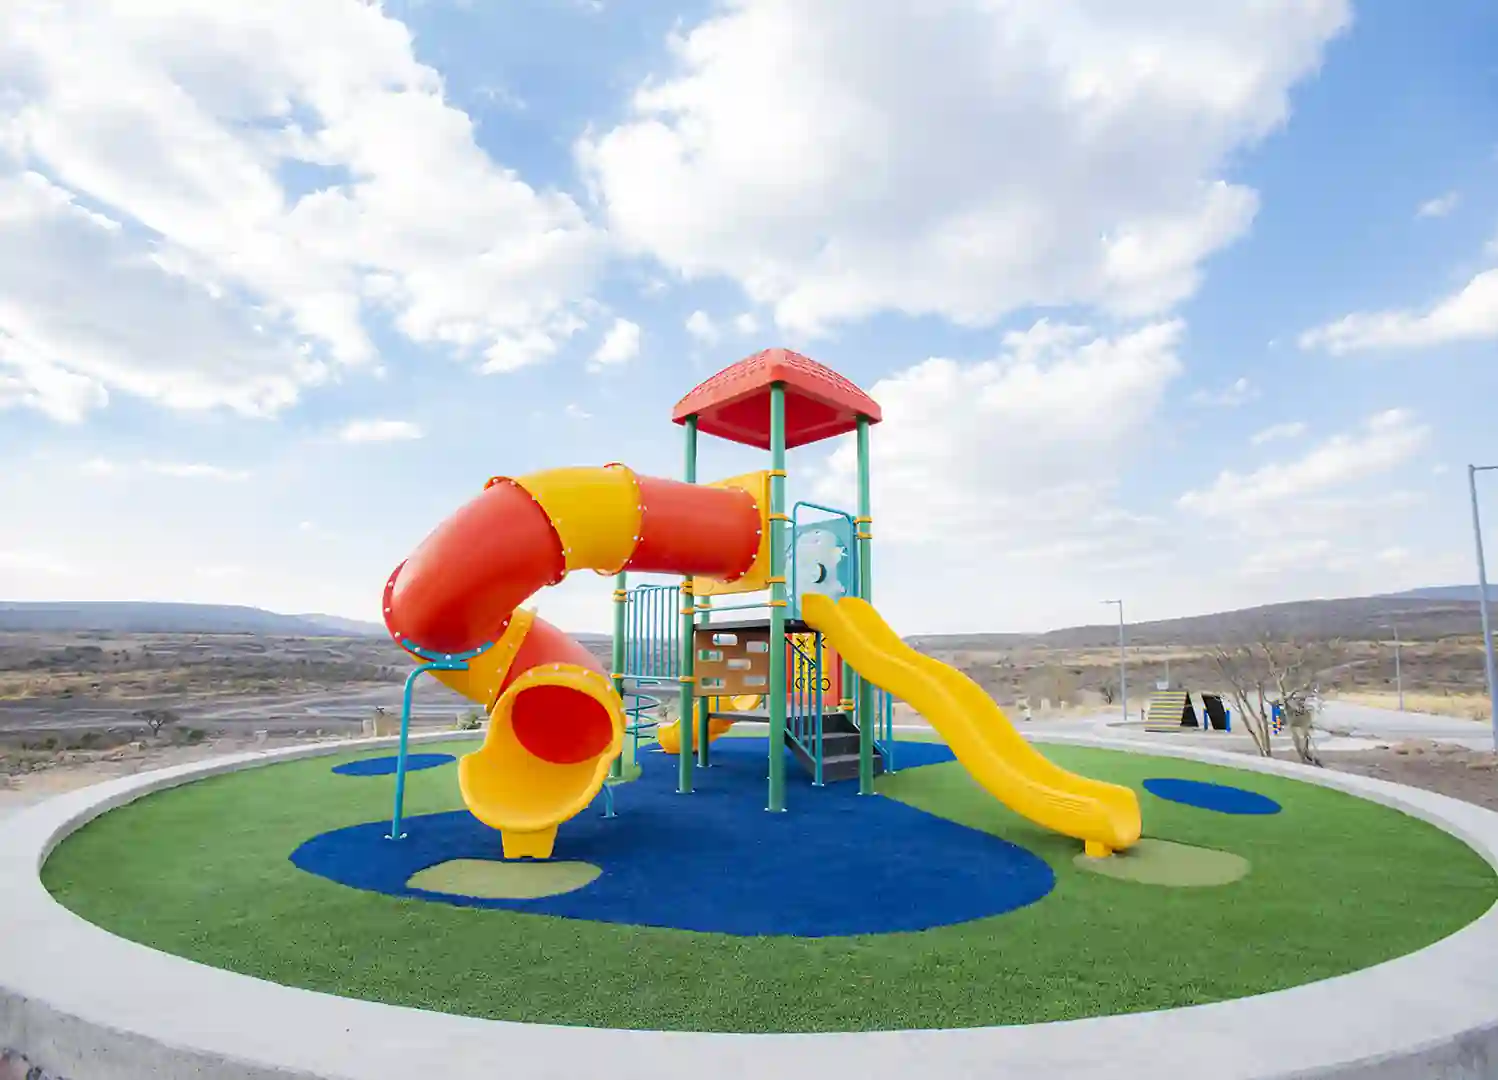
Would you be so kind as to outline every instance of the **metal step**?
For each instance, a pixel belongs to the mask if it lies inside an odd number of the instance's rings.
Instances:
[[[859,756],[856,731],[851,743],[839,740],[848,749],[843,749],[825,734],[823,738],[823,783],[857,778],[859,771]],[[788,734],[786,742],[791,748],[795,757],[809,775],[815,775],[815,765],[813,757],[799,744],[793,741]],[[874,775],[879,775],[885,770],[882,756],[876,746],[873,751]]]
[[[859,774],[859,754],[823,755],[823,782],[827,783],[857,778]],[[876,777],[884,772],[883,757],[876,752],[873,758],[873,773]],[[809,762],[803,762],[809,771],[813,768]]]
[[[716,710],[709,712],[711,718],[735,721],[744,721],[765,723],[769,721],[769,711],[765,709],[757,709],[744,711]],[[846,714],[838,710],[832,709],[824,709],[822,716],[824,723],[824,730],[833,730],[827,726],[827,720],[836,721],[845,719]],[[813,718],[816,713],[809,713]]]

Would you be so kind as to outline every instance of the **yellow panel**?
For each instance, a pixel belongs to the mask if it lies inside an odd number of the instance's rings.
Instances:
[[[538,502],[551,520],[561,542],[567,571],[588,568],[610,575],[628,562],[639,539],[641,517],[640,500],[635,474],[623,466],[572,467],[541,471],[519,478],[516,482]]]
[[[696,596],[723,595],[762,591],[768,587],[770,574],[770,524],[769,520],[771,475],[769,471],[760,471],[727,478],[704,486],[739,489],[749,492],[755,500],[760,519],[760,544],[753,563],[746,574],[731,582],[701,576],[693,577],[693,591]]]

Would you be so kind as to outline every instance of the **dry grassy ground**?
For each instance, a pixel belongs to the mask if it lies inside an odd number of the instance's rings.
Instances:
[[[1007,649],[930,649],[931,654],[966,671],[1002,705],[1019,709],[1026,700],[1038,715],[1047,700],[1054,711],[1094,710],[1112,702],[1119,685],[1119,658],[1117,649],[1067,649],[1022,647]],[[1480,638],[1475,636],[1409,643],[1402,647],[1401,665],[1408,710],[1485,720],[1488,714]],[[1147,646],[1128,649],[1128,673],[1131,708],[1136,713],[1157,683],[1168,676],[1174,687],[1221,693],[1227,690],[1208,648],[1188,646]],[[1396,702],[1393,648],[1387,642],[1353,641],[1340,644],[1341,664],[1325,674],[1321,684],[1324,695],[1392,709]]]
[[[14,784],[73,784],[252,745],[264,730],[272,743],[356,734],[377,705],[397,711],[409,660],[384,638],[273,638],[249,635],[83,634],[0,633],[0,776],[35,774]],[[1008,708],[1021,713],[1026,700],[1037,718],[1105,708],[1116,694],[1118,655],[1111,647],[1069,649],[1021,644],[1010,648],[928,649],[932,654],[963,669]],[[1479,719],[1487,716],[1480,647],[1476,636],[1406,643],[1402,654],[1407,709]],[[1384,770],[1376,774],[1427,787],[1446,776],[1454,794],[1483,801],[1498,781],[1481,756],[1470,759],[1408,749],[1336,756],[1336,767]],[[1207,647],[1146,646],[1129,650],[1130,706],[1136,714],[1168,663],[1171,682],[1200,692],[1225,690]],[[1395,704],[1392,648],[1382,642],[1356,641],[1344,644],[1342,662],[1325,676],[1323,691],[1350,701],[1386,707]],[[428,680],[419,685],[417,723],[449,728],[471,705]],[[170,708],[182,718],[152,738],[137,715],[146,708]],[[918,722],[919,718],[900,706],[897,723]]]

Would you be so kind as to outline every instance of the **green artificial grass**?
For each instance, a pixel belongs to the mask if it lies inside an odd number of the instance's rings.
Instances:
[[[1240,854],[1253,865],[1245,879],[1217,888],[1167,888],[1117,880],[1074,866],[1078,843],[1034,827],[990,798],[954,763],[907,771],[879,780],[882,794],[1020,843],[1049,862],[1058,880],[1049,898],[1013,913],[919,933],[823,939],[743,938],[577,921],[498,910],[468,909],[356,891],[296,870],[287,855],[312,834],[388,816],[393,779],[334,777],[329,767],[359,755],[305,760],[214,778],[151,796],[105,815],[65,841],[43,867],[45,885],[71,910],[114,933],[188,958],[294,986],[403,1005],[506,1020],[614,1027],[758,1032],[851,1030],[1029,1023],[1196,1004],[1274,990],[1351,971],[1421,948],[1474,920],[1498,897],[1494,873],[1472,850],[1440,830],[1398,812],[1313,785],[1172,759],[1049,745],[1043,751],[1067,769],[1136,787],[1148,776],[1174,776],[1245,786],[1279,800],[1285,812],[1251,818],[1208,813],[1140,793],[1147,836]],[[410,816],[460,808],[454,765],[410,774],[406,808]],[[869,835],[850,842],[890,844],[899,838]],[[659,900],[669,906],[673,885],[664,881]],[[472,743],[426,749],[465,753]]]

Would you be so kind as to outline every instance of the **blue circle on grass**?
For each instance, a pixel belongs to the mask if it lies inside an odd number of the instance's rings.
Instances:
[[[501,860],[500,835],[463,810],[407,817],[404,840],[389,842],[387,820],[327,831],[303,843],[289,856],[296,867],[340,884],[393,896],[615,924],[746,936],[777,935],[820,937],[919,931],[1002,914],[1042,900],[1055,887],[1054,871],[1041,857],[1011,842],[884,797],[859,797],[857,783],[841,781],[817,790],[787,752],[788,813],[765,812],[766,739],[734,738],[713,744],[711,768],[698,771],[691,797],[676,794],[676,759],[662,754],[648,757],[640,778],[613,790],[618,817],[604,818],[597,805],[561,825],[554,858],[592,863],[603,871],[594,882],[576,891],[540,898],[491,898],[434,892],[407,884],[417,872],[452,860]],[[952,760],[945,746],[899,743],[901,769]]]
[[[363,777],[393,775],[397,770],[398,759],[395,755],[351,761],[334,767],[331,771],[339,775]],[[455,760],[453,755],[442,753],[419,753],[406,755],[406,768],[408,772],[439,767]]]
[[[1142,782],[1145,790],[1163,799],[1201,809],[1236,815],[1267,815],[1281,812],[1280,804],[1267,796],[1240,788],[1213,783],[1175,778],[1152,778]]]

